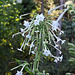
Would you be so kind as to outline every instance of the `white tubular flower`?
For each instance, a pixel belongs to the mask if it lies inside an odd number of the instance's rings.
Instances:
[[[59,51],[59,55],[60,54],[63,52]]]
[[[61,61],[62,63],[63,55],[60,57],[55,57],[54,63],[55,61],[57,64],[58,60],[60,63]]]
[[[56,38],[58,43],[60,41],[62,40],[58,37]]]
[[[64,31],[61,31],[59,34],[59,35],[64,34]]]
[[[58,17],[57,21],[61,20],[63,16],[65,13],[69,8],[65,9],[65,11]]]
[[[29,27],[29,25],[30,25],[28,21],[24,21],[24,24],[23,25],[27,27]]]
[[[52,54],[50,52],[50,51],[46,49],[46,46],[43,54],[47,56]]]
[[[18,72],[14,75],[23,75],[23,72],[21,71],[16,71]]]
[[[57,58],[53,61],[57,63],[59,60],[58,58]]]
[[[65,43],[66,40],[62,40],[62,44]]]
[[[37,25],[39,25],[39,20],[34,20],[35,27]]]
[[[16,49],[22,52],[22,51],[21,47],[20,49],[18,48]]]
[[[27,37],[25,38],[29,38],[30,40],[31,36],[29,34],[25,36]]]
[[[58,22],[59,21],[52,21],[52,30],[55,31],[53,30],[57,31],[57,30],[60,25]]]
[[[30,52],[33,54],[35,54],[35,52],[33,51]]]
[[[25,45],[30,46],[28,43],[25,43]]]
[[[38,30],[37,31],[33,31],[37,33],[40,31]]]
[[[63,56],[63,54],[59,59],[60,62],[62,62]]]
[[[21,28],[20,29],[22,33],[23,31],[25,30]]]
[[[34,41],[33,41],[30,46],[30,48],[34,47],[34,43],[33,45]]]
[[[54,47],[57,48],[60,46],[56,44]]]
[[[50,15],[52,10],[49,10],[48,13],[48,15]]]
[[[17,3],[22,3],[22,0],[17,0]]]
[[[65,4],[58,6],[48,11],[48,15],[50,15],[52,11],[57,9],[65,5]]]
[[[20,29],[22,33],[23,38],[24,36],[24,32],[23,34],[24,30],[25,29],[21,28]]]
[[[39,13],[36,17],[36,20],[43,21],[44,19],[45,18],[43,14],[41,12],[40,16]]]

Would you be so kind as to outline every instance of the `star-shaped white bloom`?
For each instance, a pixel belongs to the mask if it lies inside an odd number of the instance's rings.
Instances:
[[[16,71],[18,72],[14,75],[23,75],[23,72],[21,71]]]
[[[61,31],[59,34],[59,35],[64,34],[64,31]]]
[[[23,25],[27,27],[29,27],[30,23],[28,21],[24,21],[24,24]]]
[[[27,37],[25,38],[29,38],[30,40],[31,36],[29,34],[25,36]]]
[[[59,61],[59,57],[58,57],[53,61],[57,63]]]
[[[46,49],[46,46],[43,54],[47,56],[52,54],[50,52],[50,51]]]
[[[61,62],[63,58],[63,54],[59,59],[60,63]]]
[[[39,20],[34,20],[35,27],[37,25],[39,25]]]
[[[62,40],[58,37],[56,38],[58,43],[60,41]]]
[[[45,18],[43,14],[41,12],[40,16],[39,13],[36,17],[36,20],[43,21],[44,19]]]
[[[59,21],[54,21],[53,19],[52,24],[52,30],[54,31],[55,30],[56,31],[60,25],[58,22]]]
[[[22,28],[20,28],[21,32],[23,32],[25,30]]]
[[[65,43],[66,40],[62,40],[62,44]]]

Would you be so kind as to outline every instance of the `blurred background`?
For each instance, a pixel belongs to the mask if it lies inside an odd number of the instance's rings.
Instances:
[[[15,75],[16,71],[21,69],[19,68],[15,70],[11,71],[10,70],[10,69],[18,65],[19,65],[16,60],[17,59],[21,60],[25,60],[29,62],[30,64],[34,63],[32,61],[34,57],[34,55],[29,55],[28,52],[29,51],[27,47],[23,52],[19,52],[17,49],[18,47],[19,49],[22,43],[24,38],[20,35],[18,35],[13,38],[12,37],[13,34],[19,32],[21,27],[23,28],[23,21],[25,20],[29,20],[30,16],[32,19],[33,15],[34,14],[32,14],[22,17],[22,19],[18,18],[20,17],[20,15],[28,13],[41,13],[41,10],[47,18],[48,15],[48,17],[50,16],[50,19],[56,20],[62,12],[63,7],[58,10],[54,10],[51,15],[50,15],[47,14],[50,9],[54,8],[54,7],[65,3],[68,0],[0,0],[0,75]],[[54,59],[49,57],[43,58],[42,64],[41,62],[39,68],[42,73],[43,70],[47,70],[45,71],[51,74],[49,75],[65,75],[67,73],[72,73],[74,75],[75,71],[75,62],[69,61],[70,57],[73,55],[69,53],[69,51],[70,45],[69,47],[68,43],[72,43],[75,44],[75,12],[66,12],[64,16],[60,22],[61,26],[60,27],[64,32],[63,36],[62,34],[61,37],[61,38],[66,40],[65,44],[63,44],[61,50],[64,56],[63,57],[63,61],[58,63],[59,64],[55,63],[54,64]],[[75,5],[75,3],[74,5],[73,3],[74,8],[71,8],[72,11],[75,11]],[[26,75],[30,75],[28,74],[23,74]],[[75,54],[73,57],[75,58]],[[53,50],[53,48],[50,49]],[[74,1],[72,2],[74,3]]]

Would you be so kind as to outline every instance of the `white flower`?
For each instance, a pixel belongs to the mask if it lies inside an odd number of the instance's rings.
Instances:
[[[60,63],[61,62],[63,58],[63,54],[59,59]]]
[[[64,31],[61,31],[59,34],[59,35],[64,34]]]
[[[59,57],[58,57],[53,61],[57,63],[59,61]]]
[[[26,42],[25,45],[29,46],[28,42],[27,44]]]
[[[27,37],[25,38],[29,38],[30,40],[31,36],[29,34],[25,36]]]
[[[55,30],[56,31],[60,25],[58,22],[59,21],[54,21],[53,19],[52,24],[52,30]]]
[[[23,50],[20,48],[21,49],[17,48],[20,52],[21,51]]]
[[[20,27],[21,31],[22,32],[25,30],[21,28]]]
[[[62,44],[65,43],[66,40],[62,40]]]
[[[22,3],[22,0],[17,0],[17,3]]]
[[[46,49],[46,46],[43,54],[47,56],[52,54],[50,52],[50,51]]]
[[[39,20],[34,20],[35,27],[37,25],[39,25]]]
[[[54,47],[57,48],[60,46],[56,44]]]
[[[37,33],[40,31],[38,30],[37,31],[33,31]]]
[[[30,52],[33,54],[35,54],[35,52],[33,51]]]
[[[33,46],[34,48],[34,43],[33,45],[34,41],[33,41],[30,46],[30,51]]]
[[[23,25],[27,27],[29,27],[29,25],[30,25],[28,21],[24,21],[24,24]]]
[[[60,54],[63,52],[59,51],[59,55]]]
[[[49,10],[48,13],[48,15],[50,15],[52,10]]]
[[[57,42],[61,41],[61,40],[58,36],[57,38]]]
[[[18,72],[14,75],[23,75],[23,72],[21,71],[16,71]]]
[[[68,8],[66,9],[65,9],[63,13],[58,17],[57,21],[61,20],[63,16],[65,13],[69,8]]]
[[[43,14],[41,12],[40,16],[39,13],[36,17],[36,20],[43,21],[44,19],[45,18]]]
[[[24,33],[22,33],[23,38],[24,37]]]

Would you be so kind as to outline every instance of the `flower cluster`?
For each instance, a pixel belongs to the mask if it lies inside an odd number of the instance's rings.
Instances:
[[[23,48],[24,50],[26,46],[29,46],[30,47],[29,51],[29,55],[31,53],[36,55],[37,60],[39,61],[39,58],[38,60],[37,56],[43,54],[41,55],[49,56],[55,58],[54,62],[58,63],[56,62],[60,61],[61,62],[63,58],[63,55],[61,55],[62,53],[59,48],[61,48],[60,44],[58,42],[62,41],[61,42],[61,44],[62,44],[66,41],[61,39],[54,33],[57,33],[58,30],[60,36],[62,34],[65,32],[59,29],[60,24],[59,23],[59,22],[65,13],[69,8],[68,6],[67,9],[65,9],[63,13],[60,15],[56,21],[52,20],[47,20],[45,16],[41,13],[42,14],[35,15],[37,16],[30,21],[31,22],[26,21],[25,20],[23,25],[25,26],[24,30],[23,28],[19,28],[21,29],[21,32],[19,32],[13,35],[13,37],[18,34],[21,34],[24,38],[25,36],[24,42],[22,44],[20,49],[18,48],[19,51],[23,51]],[[53,47],[59,52],[59,56],[54,56],[51,52],[49,48],[48,49],[47,44],[51,45]],[[58,9],[60,7],[65,5],[66,4],[59,6],[48,11],[48,14],[50,14],[52,10]],[[21,71],[17,71],[16,75],[22,75],[22,69]],[[41,49],[42,46],[42,51]],[[31,44],[30,42],[31,40]]]

